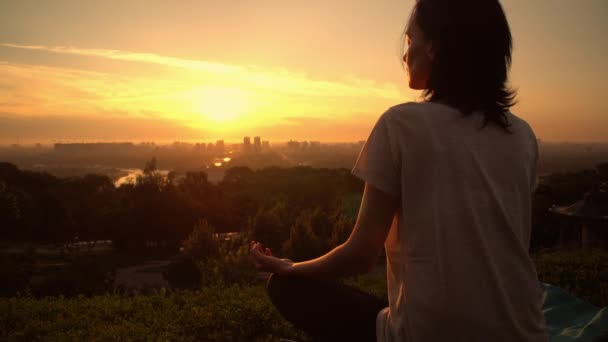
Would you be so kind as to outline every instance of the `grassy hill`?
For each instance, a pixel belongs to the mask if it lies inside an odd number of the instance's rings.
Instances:
[[[273,307],[266,294],[262,283],[243,286],[226,286],[204,287],[195,291],[157,291],[147,295],[126,296],[117,294],[109,294],[98,296],[56,297],[36,298],[25,296],[0,298],[0,341],[21,340],[25,341],[48,340],[143,340],[218,341],[278,341],[280,337],[307,342],[306,336],[285,321]],[[598,306],[608,306],[608,251],[600,249],[585,251],[567,251],[539,254],[534,257],[540,280],[566,289],[573,294]],[[349,283],[378,296],[386,296],[386,282],[383,272],[376,273],[348,280]]]

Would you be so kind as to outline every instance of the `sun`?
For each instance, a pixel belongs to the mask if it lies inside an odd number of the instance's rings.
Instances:
[[[238,88],[205,88],[193,92],[193,97],[194,110],[205,120],[217,123],[232,123],[236,122],[243,117],[245,113],[249,108],[251,102],[247,93]]]

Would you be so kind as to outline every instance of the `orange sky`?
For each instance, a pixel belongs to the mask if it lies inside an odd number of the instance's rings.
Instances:
[[[143,1],[22,1],[0,2],[0,143],[69,141],[150,140],[240,140],[243,135],[260,135],[272,141],[293,139],[331,141],[364,140],[378,116],[391,105],[416,99],[418,94],[407,89],[398,51],[400,35],[412,5],[413,1],[311,0],[304,2],[268,0],[252,1]],[[560,0],[534,1],[503,1],[514,37],[514,60],[511,83],[519,90],[519,104],[512,110],[531,124],[538,137],[546,141],[608,141],[608,101],[605,91],[608,78],[608,22],[608,2],[601,0],[572,1]]]

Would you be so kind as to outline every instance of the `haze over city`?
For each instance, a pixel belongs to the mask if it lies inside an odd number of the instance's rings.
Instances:
[[[0,4],[0,144],[84,141],[213,141],[220,139],[240,142],[245,135],[260,135],[271,141],[286,141],[290,139],[332,141],[358,141],[366,138],[377,118],[391,105],[418,99],[419,93],[407,89],[405,72],[400,64],[402,32],[414,1],[274,1],[61,1],[50,2],[30,1],[5,1]],[[512,111],[528,121],[542,141],[608,142],[608,100],[604,93],[608,73],[607,2],[600,0],[579,2],[507,0],[502,2],[515,40],[511,83],[518,91],[519,101]]]

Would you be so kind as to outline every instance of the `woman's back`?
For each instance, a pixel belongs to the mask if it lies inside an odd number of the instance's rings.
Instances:
[[[526,122],[510,113],[507,114],[513,134],[508,134],[497,125],[489,124],[482,130],[483,116],[478,112],[465,117],[458,111],[446,105],[424,102],[398,105],[385,112],[375,126],[353,169],[354,174],[387,193],[400,196],[401,204],[386,241],[389,307],[378,314],[378,341],[433,341],[437,340],[490,341],[547,341],[542,310],[542,293],[533,264],[528,254],[531,225],[531,196],[536,184],[536,166],[538,155],[535,136]]]

